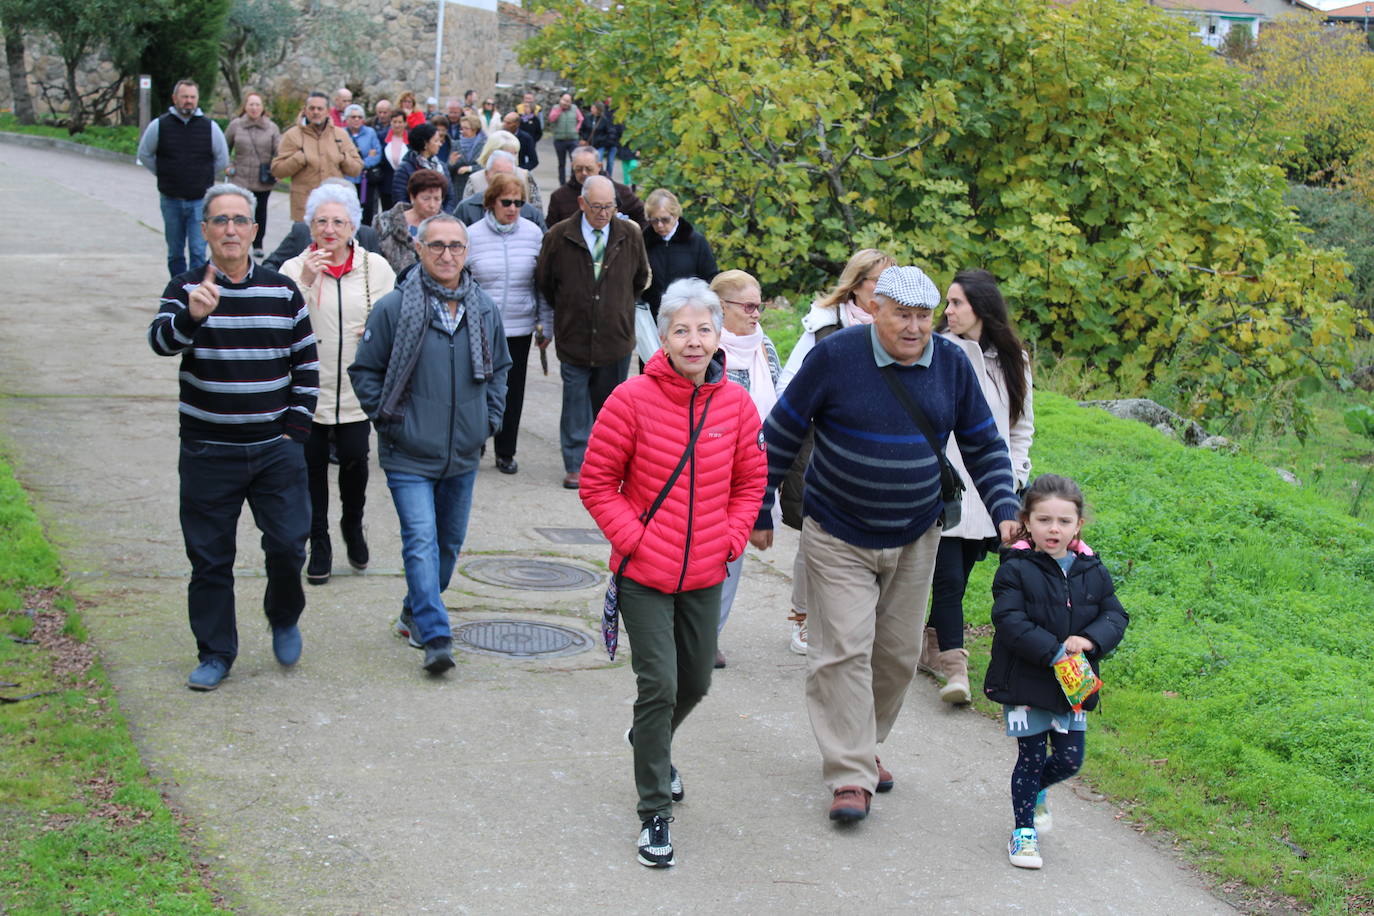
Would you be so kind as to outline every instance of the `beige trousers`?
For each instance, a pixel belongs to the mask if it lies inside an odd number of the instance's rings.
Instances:
[[[850,785],[873,791],[877,783],[877,745],[886,739],[898,715],[918,660],[930,586],[941,529],[936,523],[914,542],[900,547],[879,549],[856,547],[830,535],[811,516],[804,519],[800,548],[806,563],[808,610],[808,669],[805,701],[822,758],[824,782],[831,791]]]

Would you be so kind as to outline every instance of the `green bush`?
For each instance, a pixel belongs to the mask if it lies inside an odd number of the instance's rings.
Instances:
[[[1285,203],[1294,208],[1299,221],[1312,232],[1311,243],[1314,247],[1339,250],[1351,265],[1350,278],[1352,304],[1367,316],[1374,318],[1374,205],[1350,190],[1292,184],[1284,195]]]

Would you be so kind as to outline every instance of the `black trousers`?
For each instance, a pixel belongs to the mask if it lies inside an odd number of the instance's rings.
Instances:
[[[361,527],[369,472],[368,461],[371,425],[367,419],[358,422],[333,425],[312,423],[310,439],[305,448],[305,461],[308,472],[311,513],[310,534],[312,538],[328,536],[329,530],[328,517],[329,501],[328,472],[332,447],[339,464],[338,483],[341,506],[340,526],[346,530]]]
[[[302,445],[285,437],[260,445],[241,446],[182,441],[178,467],[180,482],[180,518],[187,555],[192,568],[188,591],[188,615],[201,662],[216,656],[232,666],[238,649],[233,575],[238,519],[245,500],[262,535],[267,581],[262,604],[269,623],[276,628],[295,625],[304,609],[305,599],[300,575],[305,558],[308,500]]]
[[[495,456],[499,458],[510,459],[515,458],[526,383],[527,369],[533,334],[506,337],[512,362],[507,378],[507,396],[502,428],[494,437]]]
[[[963,600],[969,576],[974,565],[985,556],[988,550],[988,541],[983,539],[966,539],[955,537],[941,537],[937,553],[931,587],[931,611],[928,625],[935,628],[941,652],[963,647]]]
[[[262,248],[266,232],[268,211],[268,204],[272,191],[252,191],[256,201],[255,218],[257,225],[257,233],[253,244],[253,248]]]

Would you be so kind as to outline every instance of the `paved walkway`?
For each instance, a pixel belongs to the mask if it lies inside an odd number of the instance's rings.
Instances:
[[[1007,783],[1015,748],[987,718],[943,707],[927,680],[920,680],[883,755],[898,783],[857,829],[833,829],[800,689],[805,661],[786,650],[787,575],[796,539],[788,532],[765,558],[752,557],[723,644],[731,662],[678,738],[676,758],[688,790],[674,825],[679,867],[657,873],[634,863],[636,823],[629,747],[623,741],[635,688],[627,664],[607,665],[600,650],[543,661],[464,654],[449,678],[422,677],[419,654],[388,633],[402,592],[397,524],[380,472],[373,472],[367,517],[376,568],[308,590],[304,659],[287,672],[274,663],[259,606],[261,555],[251,521],[242,522],[238,568],[242,653],[231,678],[214,694],[195,694],[182,686],[195,654],[185,618],[186,563],[177,522],[176,363],[152,355],[143,337],[166,277],[154,180],[140,168],[0,143],[0,289],[0,419],[17,468],[66,557],[77,588],[94,602],[84,614],[150,771],[188,816],[217,887],[239,912],[254,914],[585,913],[610,905],[627,912],[1229,913],[1193,872],[1116,819],[1110,805],[1060,789],[1043,872],[1016,871],[1006,863]],[[557,370],[547,379],[532,365],[517,476],[498,475],[488,460],[479,477],[466,561],[483,556],[552,560],[604,574],[605,547],[554,542],[539,529],[592,527],[575,494],[559,488]],[[459,622],[500,616],[561,623],[591,633],[601,586],[564,591],[500,588],[460,573],[445,598]],[[274,243],[286,218],[274,211]]]

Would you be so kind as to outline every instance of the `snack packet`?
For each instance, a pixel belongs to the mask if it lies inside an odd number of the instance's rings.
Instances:
[[[1074,712],[1081,712],[1083,703],[1101,688],[1102,682],[1093,669],[1082,651],[1066,656],[1053,664],[1054,674]]]

